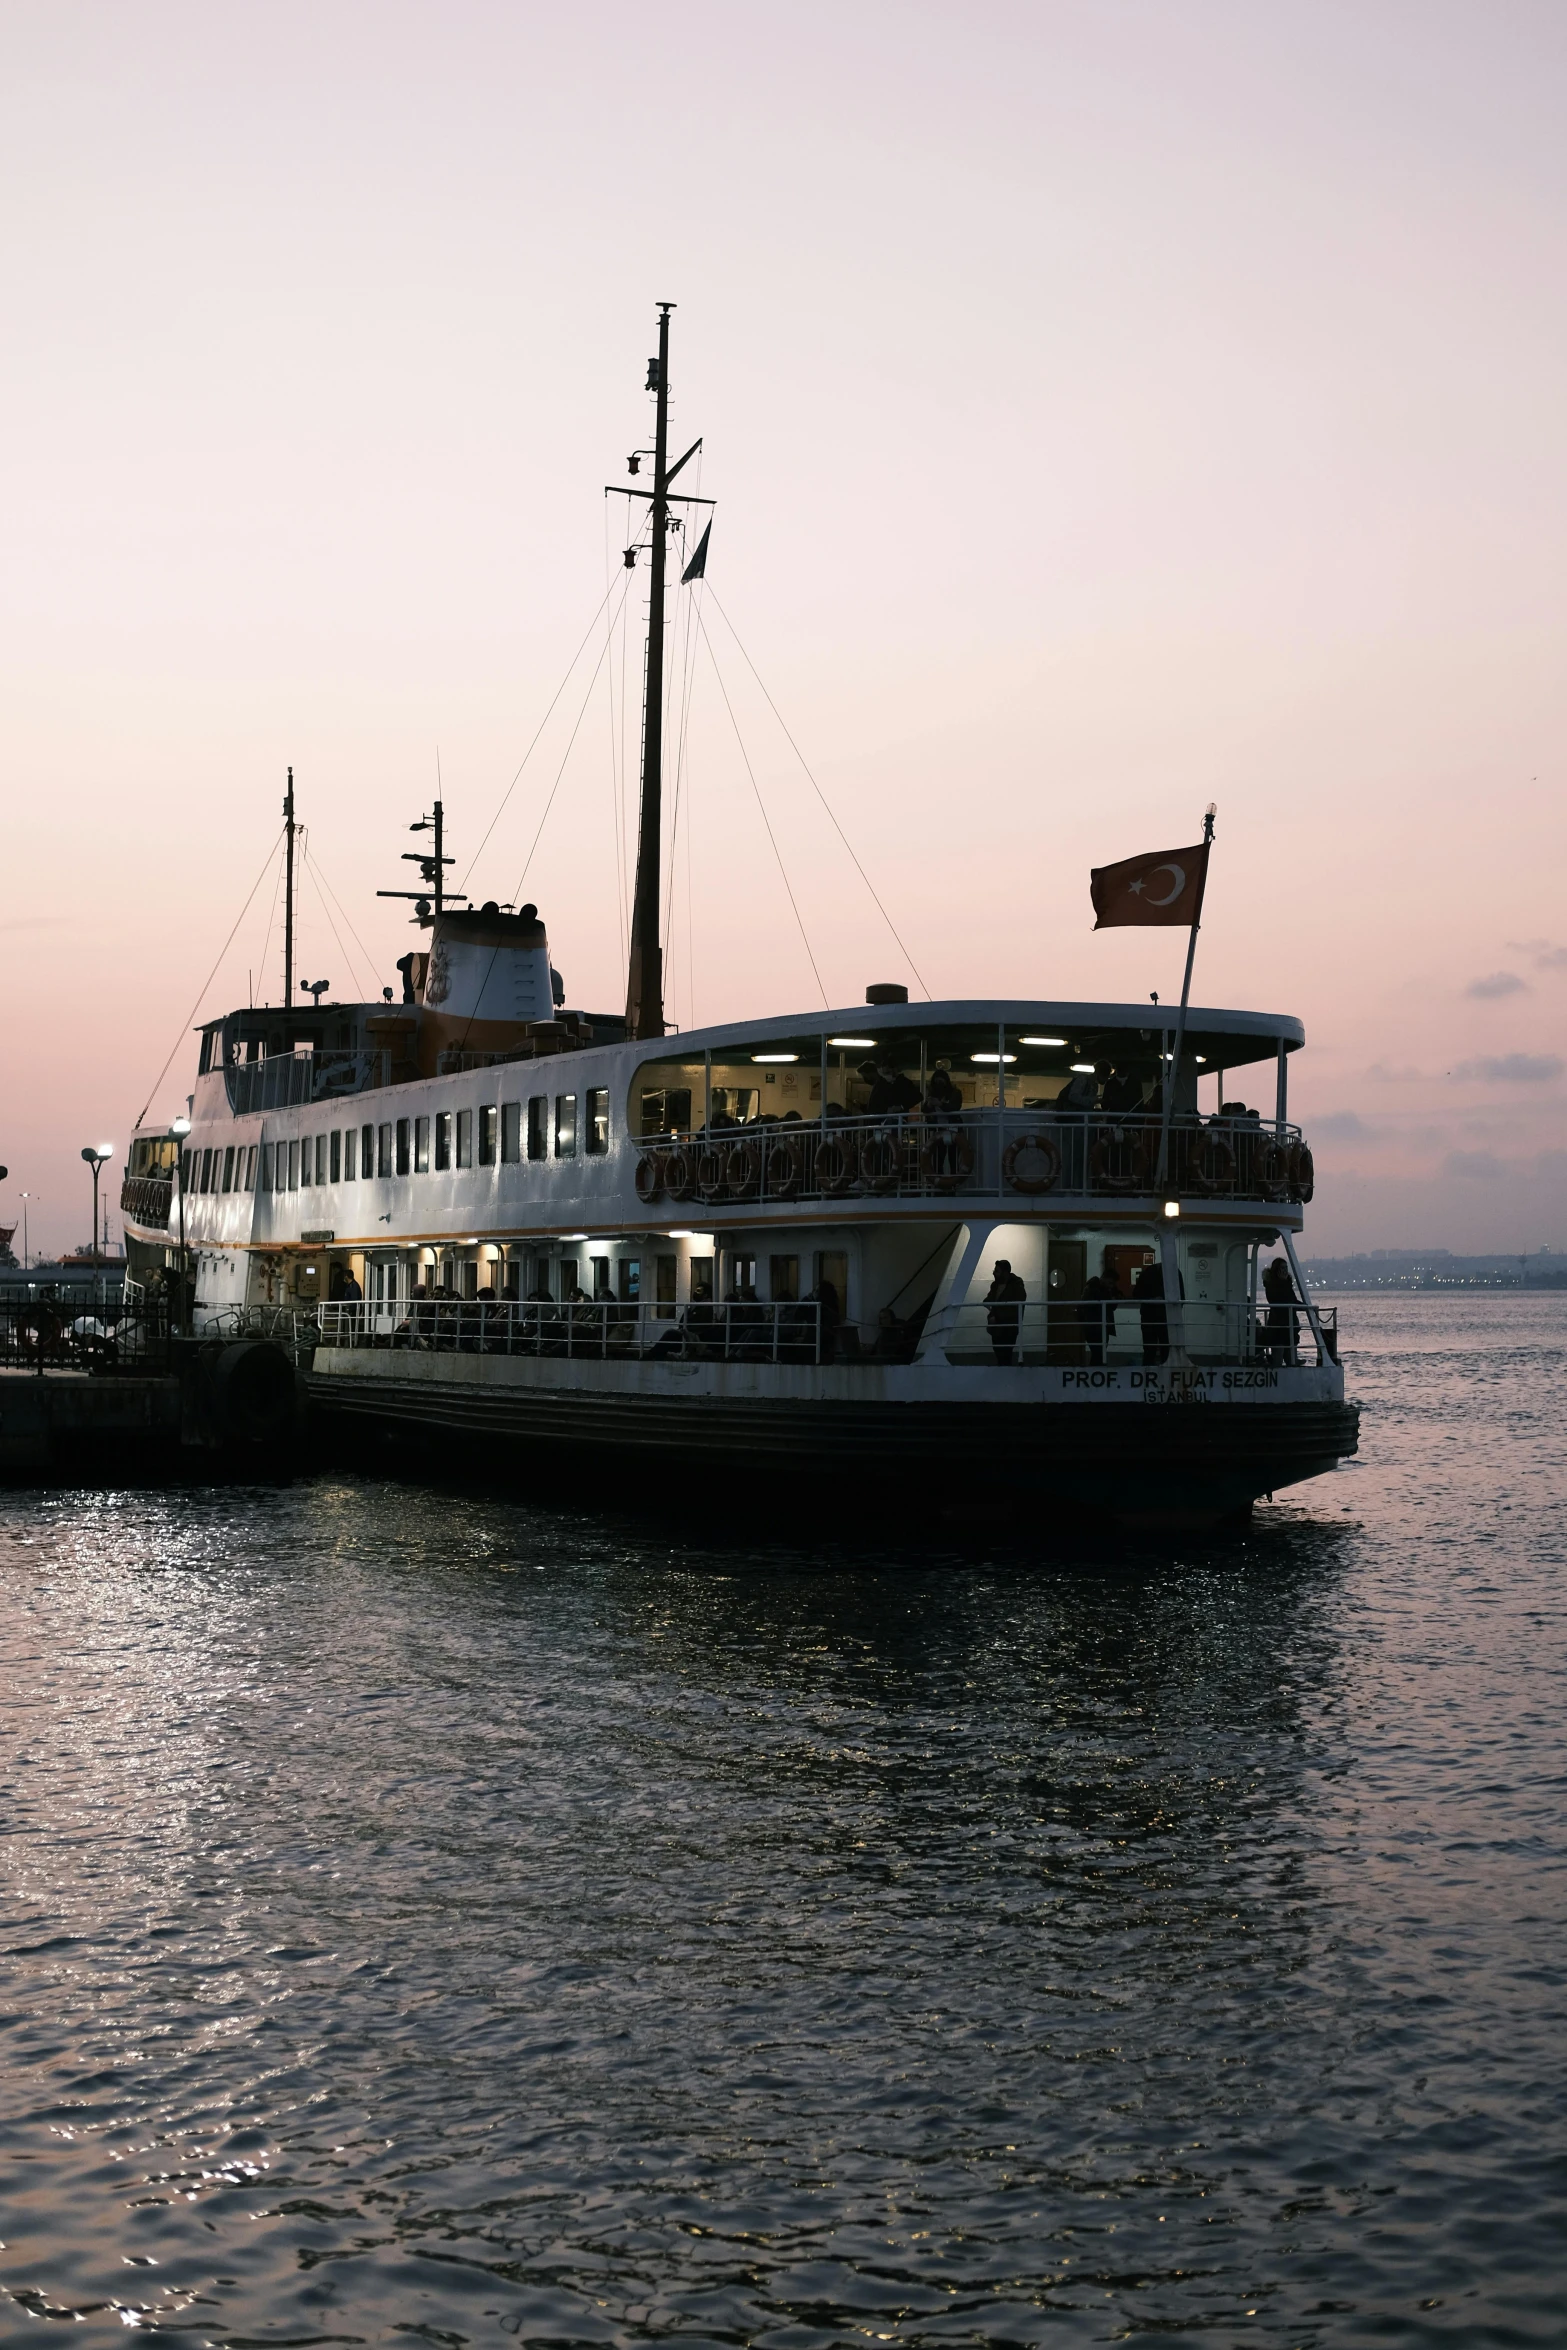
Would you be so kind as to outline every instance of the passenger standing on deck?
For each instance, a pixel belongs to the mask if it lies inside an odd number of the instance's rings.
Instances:
[[[1287,1362],[1294,1351],[1297,1318],[1290,1309],[1300,1303],[1285,1257],[1276,1257],[1269,1262],[1264,1273],[1264,1294],[1269,1304],[1265,1333],[1267,1350],[1279,1360]]]
[[[1090,1365],[1102,1365],[1113,1303],[1120,1295],[1113,1281],[1098,1273],[1086,1282],[1076,1310]]]
[[[1162,1264],[1151,1249],[1145,1253],[1144,1260],[1134,1282],[1134,1295],[1142,1302],[1141,1309],[1144,1361],[1147,1365],[1162,1364],[1168,1359],[1170,1348],[1167,1310],[1164,1302],[1166,1294]],[[1184,1279],[1178,1275],[1179,1295],[1184,1297]]]
[[[1022,1317],[1022,1304],[1027,1295],[1025,1284],[1013,1271],[1009,1260],[997,1260],[994,1265],[992,1285],[986,1294],[988,1330],[997,1364],[1014,1363]]]

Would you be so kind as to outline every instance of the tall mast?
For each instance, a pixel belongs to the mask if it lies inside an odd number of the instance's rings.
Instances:
[[[293,995],[295,882],[294,877],[295,837],[294,788],[292,770],[290,765],[284,807],[286,850],[285,896],[285,991],[284,998],[285,1008],[291,1008]]]
[[[651,580],[646,668],[638,853],[632,918],[626,1026],[632,1038],[660,1037],[665,1033],[659,936],[661,893],[661,813],[665,572],[668,529],[668,355],[670,302],[660,302],[658,357],[650,364],[648,388],[656,391],[656,418],[651,519]]]

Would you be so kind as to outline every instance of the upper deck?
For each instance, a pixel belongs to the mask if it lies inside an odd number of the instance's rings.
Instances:
[[[1173,1200],[1198,1213],[1252,1203],[1294,1220],[1311,1191],[1311,1155],[1287,1115],[1287,1058],[1305,1042],[1301,1022],[1282,1014],[1199,1007],[1190,1013],[1160,1180],[1162,1093],[1174,1040],[1164,1008],[1045,1000],[988,999],[884,1004],[716,1026],[644,1043],[599,1037],[620,1025],[563,1012],[501,1051],[444,1050],[439,1072],[425,1075],[389,1024],[416,1018],[387,1006],[325,1007],[268,1031],[259,1012],[208,1026],[184,1162],[188,1239],[285,1248],[326,1230],[370,1247],[471,1235],[676,1227],[694,1211],[720,1223],[920,1214],[985,1208],[1050,1215],[1092,1198],[1144,1215]],[[155,1160],[168,1149],[163,1131],[137,1137],[127,1171],[124,1212],[146,1232],[166,1231],[176,1192]]]

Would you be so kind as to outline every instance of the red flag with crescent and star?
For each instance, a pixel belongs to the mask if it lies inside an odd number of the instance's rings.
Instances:
[[[1091,896],[1096,915],[1095,928],[1131,925],[1194,926],[1200,919],[1210,844],[1205,842],[1171,851],[1154,852],[1091,871]]]

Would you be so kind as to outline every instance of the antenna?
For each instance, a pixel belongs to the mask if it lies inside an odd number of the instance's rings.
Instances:
[[[466,902],[466,892],[447,892],[444,887],[444,869],[457,861],[444,853],[444,812],[441,797],[436,797],[432,812],[423,816],[409,827],[411,833],[434,832],[433,852],[402,852],[402,861],[416,863],[424,886],[416,891],[377,891],[379,897],[409,899],[416,903],[415,921],[423,926],[428,924],[432,911],[437,918],[447,903]]]
[[[291,765],[287,772],[287,786],[284,807],[286,850],[285,899],[285,942],[284,1003],[286,1009],[292,1006],[293,984],[295,897],[295,836],[296,832],[293,773]]]

